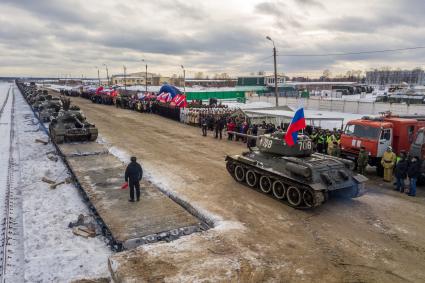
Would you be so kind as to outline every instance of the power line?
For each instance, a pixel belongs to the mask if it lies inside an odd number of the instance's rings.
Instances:
[[[418,46],[414,47],[403,48],[391,49],[378,50],[366,51],[352,52],[338,53],[334,53],[314,54],[279,54],[276,56],[285,57],[316,57],[337,56],[355,55],[368,54],[381,53],[394,52],[405,51],[410,50],[425,49],[425,46]]]

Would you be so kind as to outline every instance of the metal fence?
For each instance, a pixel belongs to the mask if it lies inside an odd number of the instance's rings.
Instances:
[[[279,97],[279,105],[287,105],[293,107],[303,107],[306,109],[339,112],[357,114],[378,114],[386,111],[390,111],[395,114],[425,115],[425,105],[419,104],[413,104],[409,105],[402,103],[386,103],[380,102],[360,101],[337,100],[327,99],[309,98],[287,97]],[[249,98],[249,102],[261,101],[268,102],[274,105],[275,101],[275,96],[258,96]]]

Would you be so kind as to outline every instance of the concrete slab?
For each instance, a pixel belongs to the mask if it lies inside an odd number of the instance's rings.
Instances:
[[[130,249],[142,244],[155,242],[161,240],[169,240],[185,235],[202,230],[205,226],[202,222],[163,193],[151,183],[143,179],[141,183],[141,202],[129,203],[129,190],[120,188],[124,181],[125,165],[117,158],[109,153],[104,146],[96,143],[83,143],[81,144],[67,144],[59,145],[59,149],[66,158],[68,164],[96,211],[110,232],[115,242],[123,248]]]
[[[89,142],[85,143],[73,143],[61,144],[60,147],[61,151],[64,156],[83,155],[105,154],[109,152],[108,151],[107,148],[103,145],[98,143],[92,142]]]

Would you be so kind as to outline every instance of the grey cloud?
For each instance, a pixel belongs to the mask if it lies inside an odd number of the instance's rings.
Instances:
[[[274,17],[277,26],[282,29],[286,29],[289,27],[293,27],[298,28],[302,27],[301,21],[298,20],[296,16],[290,8],[282,1],[268,1],[259,3],[255,7],[255,11],[261,14],[270,15]]]
[[[325,53],[362,51],[423,45],[425,18],[423,14],[425,2],[414,0],[408,5],[400,0],[377,1],[373,17],[366,17],[367,13],[345,17],[338,7],[324,6],[318,0],[266,0],[254,6],[252,12],[229,11],[226,15],[219,14],[209,3],[189,0],[170,1],[166,0],[148,1],[127,0],[117,4],[113,2],[95,2],[99,7],[98,11],[91,11],[80,1],[65,0],[61,1],[46,0],[34,1],[26,0],[22,1],[2,0],[0,8],[7,7],[17,15],[4,13],[0,19],[0,74],[6,74],[7,68],[19,67],[22,71],[36,74],[79,73],[95,73],[94,65],[108,63],[112,70],[120,70],[123,64],[134,70],[140,67],[139,58],[147,58],[162,74],[184,62],[188,69],[196,69],[214,72],[254,72],[260,70],[270,71],[273,67],[272,58],[265,58],[271,55],[271,44],[263,38],[267,33],[274,38],[280,53]],[[425,55],[424,50],[406,52],[323,57],[278,57],[279,72],[333,69],[349,63],[367,65],[393,63],[399,66],[412,65]],[[311,25],[309,21],[319,9],[326,9],[329,15],[321,15],[317,25]],[[256,24],[270,21],[274,22],[270,25]]]
[[[67,1],[45,0],[39,0],[35,1],[29,0],[2,0],[2,3],[21,9],[40,18],[40,19],[64,24],[75,24],[88,26],[94,26],[98,24],[100,20],[107,17],[107,15],[99,12],[90,12],[78,1]]]
[[[322,27],[330,30],[334,30],[352,33],[357,32],[365,33],[378,32],[383,29],[390,29],[399,26],[417,26],[418,23],[414,21],[408,17],[404,17],[401,15],[395,15],[391,17],[382,16],[382,17],[367,18],[358,16],[351,16],[339,17],[331,20],[326,23]]]
[[[324,8],[324,5],[320,2],[316,0],[295,0],[294,2],[297,4],[307,8],[313,6],[319,7],[320,8]]]

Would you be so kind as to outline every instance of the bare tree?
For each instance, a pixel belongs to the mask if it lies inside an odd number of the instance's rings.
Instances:
[[[204,76],[203,72],[196,72],[195,75],[195,79],[203,79],[204,77]]]

